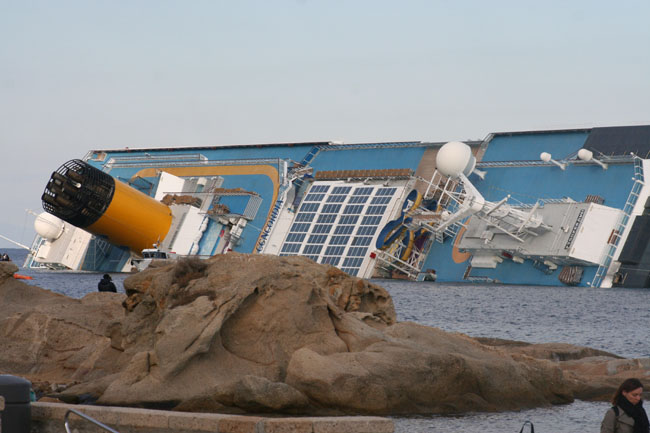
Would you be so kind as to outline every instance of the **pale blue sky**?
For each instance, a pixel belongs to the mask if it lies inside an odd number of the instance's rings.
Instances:
[[[42,212],[40,197],[51,172],[67,160],[84,156],[89,149],[334,140],[361,142],[393,140],[425,140],[442,141],[484,138],[490,132],[650,123],[650,1],[353,1],[262,1],[60,0],[54,1],[0,0],[0,144],[4,152],[0,164],[2,215],[0,234],[29,245],[33,237],[32,218],[24,209]],[[12,246],[0,239],[0,248]]]

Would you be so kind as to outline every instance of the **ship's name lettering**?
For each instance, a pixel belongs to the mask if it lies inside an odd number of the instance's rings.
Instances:
[[[274,224],[282,208],[284,203],[284,199],[278,199],[276,203],[271,212],[269,219],[267,223],[263,229],[257,244],[256,248],[256,252],[261,253],[268,238],[272,230]]]

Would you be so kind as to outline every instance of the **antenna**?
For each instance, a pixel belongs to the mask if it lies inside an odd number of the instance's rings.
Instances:
[[[435,232],[443,232],[449,227],[454,224],[460,223],[468,217],[475,214],[477,218],[486,220],[494,229],[506,234],[523,243],[523,236],[530,234],[535,236],[542,232],[550,230],[551,227],[544,223],[542,219],[537,213],[537,204],[529,211],[514,208],[506,203],[509,196],[496,203],[487,201],[466,176],[473,172],[476,162],[468,145],[460,142],[449,142],[442,146],[436,157],[437,171],[443,175],[460,182],[462,190],[448,195],[456,204],[453,213],[441,214],[440,220],[429,228]]]

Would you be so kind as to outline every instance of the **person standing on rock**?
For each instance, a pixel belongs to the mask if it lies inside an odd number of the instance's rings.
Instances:
[[[98,284],[98,290],[101,292],[113,292],[117,293],[116,285],[112,282],[112,278],[108,274],[104,274],[103,277]]]
[[[601,425],[601,433],[649,433],[650,424],[647,415],[642,404],[642,398],[643,386],[639,379],[633,378],[628,378],[619,387],[612,398],[612,406],[606,413]]]

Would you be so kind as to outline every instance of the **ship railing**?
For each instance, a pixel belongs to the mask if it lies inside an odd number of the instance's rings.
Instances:
[[[412,248],[412,252],[406,260],[400,258],[406,246],[398,244],[393,248],[386,250],[376,250],[375,252],[377,259],[385,264],[388,269],[395,269],[405,274],[410,280],[416,280],[421,271],[423,265],[426,259],[434,239],[428,238],[421,249],[414,246]]]
[[[68,409],[64,416],[64,426],[67,433],[73,433],[70,429],[69,422],[69,418],[70,414],[74,414],[102,429],[105,431],[112,433],[120,433],[119,431],[115,430],[108,426],[81,412],[74,409]]]
[[[239,165],[278,164],[283,159],[276,158],[242,159],[220,160],[210,160],[206,158],[187,159],[171,158],[168,160],[162,160],[158,157],[150,159],[139,159],[135,161],[123,160],[123,158],[112,158],[104,164],[103,171],[108,173],[114,168],[155,168],[178,167],[205,166],[228,166]]]
[[[375,254],[378,260],[386,264],[390,268],[394,268],[403,273],[407,275],[410,280],[415,280],[420,272],[420,268],[413,266],[413,264],[408,261],[404,261],[397,256],[381,250],[376,250]]]
[[[644,176],[642,162],[642,158],[634,157],[634,173],[633,184],[629,194],[621,216],[615,228],[615,235],[610,243],[605,246],[603,257],[591,283],[591,287],[599,287],[606,275],[617,249],[619,242],[625,231],[630,218],[644,184]]]
[[[397,148],[414,147],[431,147],[431,143],[426,143],[419,141],[410,141],[406,142],[395,142],[373,143],[349,144],[344,144],[333,142],[326,146],[319,146],[321,150],[326,151],[346,150],[363,149]]]
[[[563,203],[572,202],[576,202],[573,199],[565,197],[560,199],[552,198],[538,199],[536,203],[520,203],[514,206],[523,209],[529,209],[534,207],[537,205],[538,208],[544,207],[545,204]]]
[[[481,161],[476,163],[476,168],[519,167],[532,167],[537,166],[541,167],[554,165],[552,163],[539,160],[520,160],[518,161]],[[633,164],[636,157],[632,155],[614,155],[610,156],[604,155],[599,155],[598,159],[603,162],[609,164]],[[589,161],[584,161],[576,158],[577,152],[576,152],[567,157],[568,158],[559,159],[558,162],[565,163],[569,163],[573,165],[592,165],[596,163]]]

